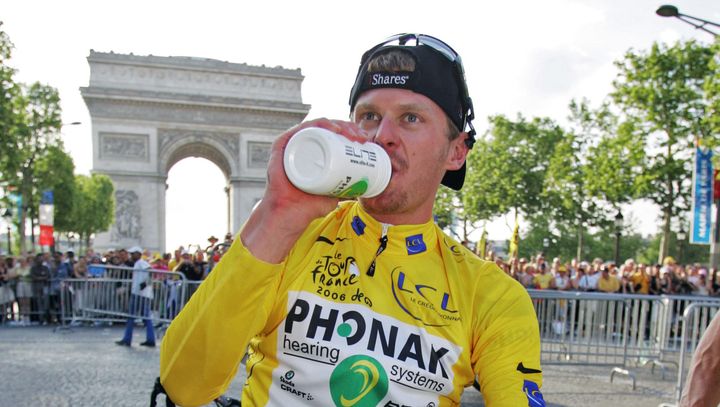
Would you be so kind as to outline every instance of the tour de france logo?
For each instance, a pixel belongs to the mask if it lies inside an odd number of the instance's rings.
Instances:
[[[375,407],[384,398],[388,391],[389,383],[388,376],[381,364],[373,358],[365,355],[354,355],[344,360],[336,366],[332,373],[329,381],[331,396],[336,407]]]

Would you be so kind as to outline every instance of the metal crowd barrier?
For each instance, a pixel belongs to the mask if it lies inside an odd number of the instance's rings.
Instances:
[[[144,311],[140,306],[131,313],[129,302],[132,289],[132,268],[125,267],[103,266],[102,273],[98,272],[98,277],[64,280],[61,291],[62,321],[64,325],[84,322],[99,323],[121,322],[131,318],[141,318],[145,317]],[[169,324],[177,313],[182,309],[188,298],[188,285],[183,274],[179,273],[160,270],[148,269],[151,283],[151,293],[146,289],[144,296],[148,299],[150,316],[154,323],[164,323]]]
[[[529,290],[538,318],[541,337],[542,364],[575,364],[611,367],[610,382],[618,374],[631,378],[634,390],[636,386],[636,376],[633,370],[651,364],[653,375],[656,367],[660,368],[663,380],[666,373],[676,373],[678,381],[676,395],[679,402],[687,365],[703,332],[720,306],[720,299],[706,296],[662,296],[611,294],[592,292],[568,292],[548,290]]]
[[[677,382],[675,390],[675,405],[680,402],[686,376],[687,376],[692,357],[700,339],[715,315],[720,309],[720,303],[716,302],[697,302],[688,305],[685,309],[682,318],[683,320],[679,356],[678,358],[679,362]]]

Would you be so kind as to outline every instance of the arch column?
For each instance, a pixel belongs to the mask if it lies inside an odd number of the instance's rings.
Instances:
[[[264,181],[235,179],[231,179],[229,183],[229,197],[230,228],[229,232],[234,236],[239,232],[240,228],[248,218],[252,209],[257,202],[262,198],[264,191],[266,185]]]

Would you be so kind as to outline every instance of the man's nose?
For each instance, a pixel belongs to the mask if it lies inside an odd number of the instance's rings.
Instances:
[[[394,125],[392,121],[385,118],[383,118],[375,129],[375,133],[372,137],[372,140],[376,143],[382,146],[387,147],[395,144],[397,135],[397,130]]]

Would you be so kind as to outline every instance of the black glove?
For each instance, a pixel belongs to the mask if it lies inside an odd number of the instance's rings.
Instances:
[[[140,289],[143,290],[146,288],[147,284],[148,283],[142,282],[140,284]]]

